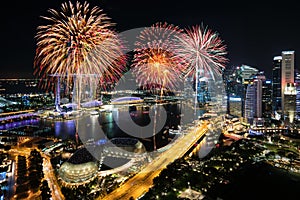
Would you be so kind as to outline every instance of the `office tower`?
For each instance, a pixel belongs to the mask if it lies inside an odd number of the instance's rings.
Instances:
[[[210,91],[209,93],[208,89],[208,82],[207,78],[201,77],[198,82],[198,88],[197,86],[198,91],[197,96],[198,94],[197,99],[200,107],[205,105],[205,104],[209,102],[207,101],[211,101]]]
[[[242,117],[242,101],[241,97],[236,97],[230,96],[229,99],[229,113],[234,116],[238,117]]]
[[[247,65],[242,65],[240,66],[235,67],[228,69],[225,76],[226,78],[226,86],[228,105],[228,113],[234,115],[238,117],[244,117],[245,119],[245,103],[247,86],[251,83],[253,78],[252,77],[258,73],[258,69],[255,68]]]
[[[282,56],[281,75],[281,96],[282,100],[281,104],[282,108],[282,114],[286,113],[285,112],[285,107],[283,106],[287,103],[283,102],[285,101],[285,96],[284,91],[288,91],[292,88],[285,88],[288,87],[292,87],[290,86],[294,84],[294,51],[282,51]]]
[[[222,74],[226,92],[227,106],[226,104],[227,110],[227,114],[231,114],[230,109],[230,97],[234,90],[234,87],[236,82],[232,75],[234,74],[237,67],[233,66],[226,68]]]
[[[284,91],[284,120],[286,125],[292,125],[294,121],[296,112],[296,87],[294,83],[287,83],[287,84]]]
[[[246,123],[253,124],[254,115],[255,109],[255,86],[253,84],[249,84],[247,87],[245,99],[245,112],[244,110],[245,115]]]
[[[299,122],[300,120],[300,71],[296,71],[295,76],[296,93],[296,118]]]
[[[281,72],[282,56],[276,56],[273,58],[273,62],[272,79],[272,98],[273,108],[273,112],[281,113],[282,109],[281,104]]]
[[[263,72],[259,72],[258,74],[252,77],[252,82],[249,82],[248,87],[247,85],[245,104],[245,117],[247,121],[247,123],[256,125],[257,126],[262,126],[264,122],[263,118],[262,107],[263,88],[263,84],[266,79],[264,74]]]
[[[248,65],[241,65],[240,70],[241,68],[242,85],[243,90],[241,91],[240,95],[242,99],[242,115],[246,120],[245,105],[246,97],[246,93],[248,85],[252,83],[253,79],[253,75],[254,76],[260,71],[256,68],[252,67]]]
[[[243,84],[247,84],[247,81],[251,80],[253,75],[256,75],[259,71],[258,69],[247,65],[241,65],[240,69],[241,71],[242,82]]]
[[[294,97],[294,90],[296,90],[294,83],[295,83],[294,73],[295,51],[282,51],[280,56],[275,56],[273,60],[273,72],[272,76],[273,84],[272,82],[273,92],[273,111],[276,116],[281,116],[281,119],[286,121],[287,117],[291,121],[290,117],[292,116],[291,111],[296,109],[296,103],[291,101],[297,97]],[[292,105],[295,105],[295,108],[291,108]],[[286,109],[285,106],[289,106]]]
[[[264,118],[265,122],[265,123],[270,124],[272,115],[272,81],[268,79],[263,82],[262,91],[262,117]]]

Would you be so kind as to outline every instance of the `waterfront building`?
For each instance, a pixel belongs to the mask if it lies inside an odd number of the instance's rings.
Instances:
[[[97,175],[99,165],[95,158],[94,158],[86,148],[83,148],[78,150],[72,155],[70,159],[62,164],[58,170],[59,178],[64,186],[70,186],[84,184],[89,182],[94,179]]]

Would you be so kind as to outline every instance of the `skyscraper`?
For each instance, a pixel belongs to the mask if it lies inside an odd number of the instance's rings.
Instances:
[[[295,71],[294,67],[295,63],[295,51],[282,51],[280,56],[275,56],[273,60],[272,88],[273,92],[273,108],[274,114],[279,113],[282,120],[284,120],[291,117],[290,112],[291,114],[291,106],[297,104],[290,102],[295,98],[293,97],[295,88],[293,87],[295,82],[294,71]],[[289,106],[286,110],[285,106]]]
[[[263,112],[262,106],[263,88],[263,84],[266,79],[264,73],[265,72],[259,72],[258,74],[252,77],[252,81],[248,84],[246,93],[245,106],[245,118],[247,119],[247,123],[257,125],[263,125],[264,120],[262,119],[263,115],[262,110]]]
[[[274,113],[277,112],[281,113],[282,109],[281,104],[281,70],[282,60],[282,56],[276,56],[273,58],[273,62],[272,79],[272,93],[273,107],[273,111]]]
[[[247,86],[252,83],[253,77],[253,76],[257,74],[259,70],[255,68],[247,65],[243,65],[232,68],[231,68],[225,72],[228,72],[225,74],[227,91],[228,109],[228,113],[238,117],[242,117],[246,120],[245,106],[246,94]]]
[[[199,78],[197,90],[198,90],[197,95],[198,95],[197,98],[198,102],[200,107],[205,105],[209,101],[211,101],[210,92],[209,94],[208,87],[208,82],[207,78],[203,77]]]
[[[288,125],[292,125],[296,116],[296,87],[294,83],[287,83],[287,86],[285,87],[284,94],[284,116],[285,124]]]
[[[284,90],[285,92],[287,86],[291,84],[294,84],[294,51],[282,51],[282,56],[281,75],[281,93],[282,101],[281,106],[282,104],[282,110],[284,114],[284,93]]]
[[[272,112],[272,81],[267,79],[263,82],[262,91],[262,117],[264,118],[265,122],[265,123],[270,124],[271,120]]]
[[[256,90],[254,85],[252,84],[248,84],[246,92],[245,105],[245,112],[244,110],[245,115],[246,123],[253,124],[254,117],[255,113],[255,102],[256,104],[255,97],[255,90]]]
[[[300,72],[298,71],[296,71],[295,76],[296,74],[295,78],[296,90],[296,118],[299,122],[300,118]]]

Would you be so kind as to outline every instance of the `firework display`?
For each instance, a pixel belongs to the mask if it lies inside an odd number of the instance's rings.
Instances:
[[[87,2],[74,4],[70,3],[63,3],[60,12],[49,8],[50,17],[41,17],[50,22],[48,25],[42,25],[38,27],[36,53],[34,62],[35,74],[42,78],[51,79],[50,75],[57,75],[66,77],[67,83],[71,83],[74,75],[97,75],[103,79],[112,81],[121,75],[124,63],[123,48],[122,42],[114,30],[113,31],[114,24],[110,22],[110,18],[98,7],[91,8]],[[52,83],[48,81],[47,84]]]
[[[134,56],[132,65],[134,74],[136,75],[137,81],[141,87],[148,88],[154,87],[155,88],[164,88],[173,89],[176,84],[177,80],[181,75],[182,71],[182,65],[180,61],[173,51],[173,42],[176,35],[181,33],[181,29],[178,27],[170,24],[158,22],[154,24],[150,27],[146,27],[138,36],[135,45]]]
[[[226,45],[224,45],[223,40],[219,37],[218,33],[202,25],[195,25],[190,28],[186,28],[184,34],[177,35],[177,39],[175,51],[178,56],[184,59],[186,67],[185,68],[185,75],[195,75],[199,73],[200,76],[210,75],[214,79],[215,74],[219,75],[224,67],[228,59],[224,56],[227,54],[226,49]]]
[[[60,79],[70,85],[74,84],[75,76],[88,76],[97,77],[97,83],[102,88],[118,80],[125,71],[125,67],[127,60],[124,42],[113,28],[115,24],[111,22],[111,19],[97,6],[91,8],[87,2],[82,3],[78,2],[74,4],[69,2],[61,4],[61,10],[49,9],[50,17],[41,17],[50,23],[46,25],[40,25],[36,36],[37,40],[37,45],[34,63],[35,68],[34,73],[43,79],[48,79],[45,83],[54,85],[52,79],[64,77]],[[193,76],[197,82],[199,78],[208,74],[214,78],[214,74],[220,74],[222,69],[227,61],[226,56],[226,47],[216,32],[202,26],[196,25],[190,28],[182,29],[175,25],[161,22],[158,22],[149,27],[144,28],[136,38],[131,67],[138,83],[141,88],[145,88],[160,89],[162,95],[164,90],[175,90],[178,83],[177,79],[181,79],[185,76]],[[85,79],[80,78],[79,86]]]

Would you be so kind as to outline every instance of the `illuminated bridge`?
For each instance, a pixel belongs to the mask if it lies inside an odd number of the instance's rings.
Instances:
[[[24,118],[35,116],[38,115],[35,112],[35,110],[23,110],[25,111],[20,111],[5,113],[1,113],[0,116],[0,122],[4,122],[15,119]]]
[[[111,100],[111,104],[126,104],[139,103],[144,102],[142,101],[144,100],[139,97],[125,96],[127,97],[122,97],[116,98]]]

